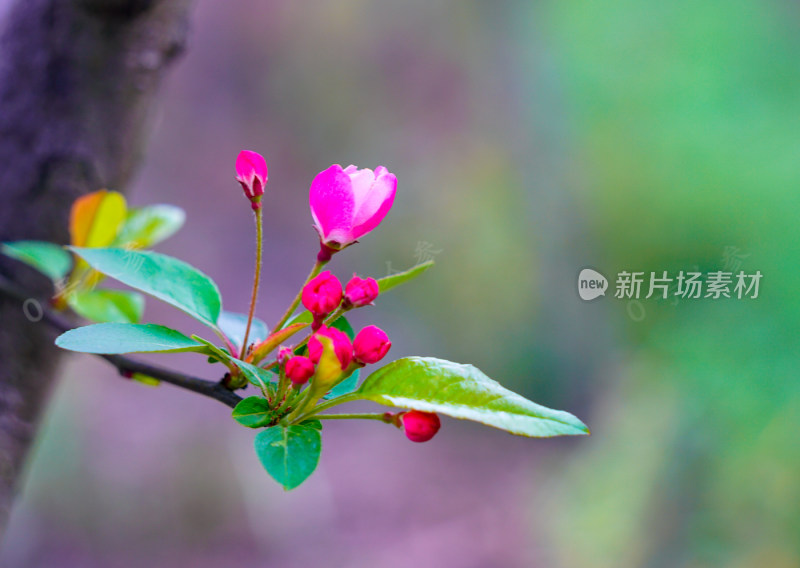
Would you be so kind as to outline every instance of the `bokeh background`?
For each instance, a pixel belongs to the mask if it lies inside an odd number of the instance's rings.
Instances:
[[[109,368],[87,356],[68,356],[0,554],[1,566],[85,568],[263,566],[292,567],[800,567],[800,401],[798,336],[800,273],[800,9],[795,2],[772,0],[709,0],[572,2],[451,0],[398,2],[253,0],[200,2],[193,16],[191,46],[166,83],[141,171],[128,198],[135,205],[167,201],[187,209],[188,224],[159,250],[185,259],[217,279],[229,310],[246,310],[254,250],[250,210],[233,178],[233,160],[242,147],[262,152],[271,164],[266,210],[266,278],[258,314],[274,321],[307,272],[317,248],[307,206],[307,188],[316,173],[332,163],[388,166],[400,178],[396,205],[379,230],[335,258],[332,269],[342,280],[353,274],[381,276],[433,256],[437,268],[355,316],[356,327],[377,322],[393,338],[392,358],[418,353],[471,363],[537,402],[577,414],[592,428],[592,437],[532,441],[449,418],[433,442],[414,446],[394,429],[370,423],[328,423],[321,466],[308,483],[286,494],[262,471],[252,449],[253,432],[237,426],[221,404],[166,386],[151,388],[117,379]],[[726,270],[732,262],[763,275],[758,299],[625,302],[609,296],[586,304],[577,297],[578,270],[591,265],[611,278],[621,270]],[[196,331],[188,318],[150,301],[146,318]],[[189,355],[158,360],[214,379]]]

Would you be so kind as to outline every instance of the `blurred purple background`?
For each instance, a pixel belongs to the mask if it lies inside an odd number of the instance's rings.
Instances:
[[[309,270],[318,246],[307,205],[307,189],[315,174],[333,163],[388,167],[399,179],[396,204],[380,228],[335,258],[330,269],[343,280],[353,273],[379,277],[432,255],[437,267],[353,316],[355,328],[375,322],[393,338],[390,359],[418,353],[474,364],[495,379],[541,404],[574,412],[592,428],[592,438],[531,440],[445,417],[440,434],[428,444],[410,444],[398,430],[374,423],[327,423],[320,468],[302,487],[286,494],[263,471],[252,449],[253,432],[236,425],[222,405],[165,385],[155,389],[122,380],[91,356],[69,355],[0,554],[2,567],[114,568],[192,566],[511,568],[520,567],[800,566],[798,492],[800,473],[797,333],[800,253],[796,239],[797,134],[800,130],[797,9],[788,2],[611,2],[607,3],[424,1],[397,2],[252,0],[197,2],[188,52],[168,77],[140,173],[128,195],[130,204],[171,203],[187,209],[187,226],[157,249],[190,262],[218,281],[228,310],[245,311],[249,300],[254,244],[250,209],[234,179],[234,159],[241,149],[257,150],[269,160],[270,179],[265,197],[265,276],[257,313],[271,325],[281,313]],[[662,270],[699,264],[711,271],[729,245],[747,253],[745,268],[774,275],[759,302],[644,303],[647,317],[635,318],[614,298],[583,304],[573,288],[579,268]],[[145,319],[200,332],[191,319],[150,299]],[[157,357],[157,361],[213,379],[217,371],[188,355]]]

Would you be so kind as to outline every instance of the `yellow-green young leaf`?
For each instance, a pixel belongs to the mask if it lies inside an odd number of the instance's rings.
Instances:
[[[182,310],[214,329],[221,310],[221,298],[217,286],[209,277],[183,261],[159,253],[111,248],[84,248],[70,247],[74,252],[85,260],[92,268],[144,293],[151,295]]]
[[[244,399],[238,403],[232,412],[232,417],[241,425],[251,428],[261,428],[269,425],[275,417],[274,413],[271,409],[267,400],[257,396],[253,396]]]
[[[473,366],[432,358],[410,357],[395,361],[377,370],[366,378],[359,389],[350,395],[346,395],[348,400],[366,399],[390,406],[444,414],[457,418],[471,420],[508,431],[513,434],[532,437],[544,437],[589,434],[587,427],[573,415],[563,411],[553,410],[537,404],[505,388]]]
[[[61,348],[73,351],[98,354],[118,354],[140,352],[159,352],[206,351],[206,346],[197,342],[177,331],[161,325],[148,324],[101,323],[69,330],[58,337],[54,343]]]
[[[381,294],[399,285],[409,281],[415,278],[435,265],[433,259],[419,264],[405,271],[378,279],[377,280]]]
[[[143,295],[135,292],[105,289],[95,289],[84,291],[77,291],[66,296],[68,305],[79,315],[89,320],[100,323],[138,323],[141,319],[145,304]]]
[[[285,427],[275,426],[264,430],[256,435],[254,443],[256,453],[263,466],[270,475],[287,490],[294,489],[307,479],[317,467],[321,452],[321,433],[313,424],[305,423]]]
[[[127,208],[125,199],[119,192],[100,190],[78,198],[73,204],[70,216],[70,232],[72,245],[80,247],[105,247],[111,244],[116,237],[120,227],[127,215]]]
[[[320,335],[316,335],[317,339],[322,345],[323,349],[316,367],[315,373],[311,380],[311,388],[313,394],[309,394],[309,401],[313,400],[322,396],[337,384],[337,380],[341,377],[343,373],[341,363],[336,355],[332,339],[326,336]]]
[[[185,220],[185,212],[179,207],[163,204],[158,204],[135,209],[130,211],[113,244],[118,247],[131,248],[148,248],[170,237],[181,228]]]
[[[138,382],[143,385],[151,387],[155,387],[160,386],[161,382],[160,380],[145,374],[139,373],[132,373],[131,379]]]
[[[5,255],[25,263],[47,276],[54,282],[61,280],[66,277],[72,267],[72,256],[62,247],[53,243],[38,241],[18,241],[9,243],[4,243],[0,246],[0,250]]]

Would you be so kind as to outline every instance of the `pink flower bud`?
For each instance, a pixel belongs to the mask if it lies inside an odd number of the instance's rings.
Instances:
[[[237,180],[241,185],[245,194],[251,202],[253,210],[258,210],[261,205],[261,197],[268,179],[268,170],[266,162],[263,156],[255,152],[244,150],[237,155],[236,164]]]
[[[378,226],[393,204],[397,183],[396,177],[383,166],[378,166],[374,172],[369,169],[359,169],[352,165],[343,169],[339,164],[334,164],[316,176],[311,185],[309,197],[312,216],[322,244],[322,254],[329,258],[331,253],[346,247]]]
[[[352,307],[361,307],[372,304],[374,300],[378,297],[380,291],[379,286],[376,280],[372,278],[362,279],[355,275],[347,284],[345,290],[345,303]]]
[[[330,338],[333,342],[334,347],[334,351],[341,365],[342,370],[346,369],[350,364],[353,358],[353,347],[347,334],[333,327],[322,326],[310,339],[308,343],[308,351],[310,360],[315,364],[318,364],[323,351],[323,344],[317,339],[317,335],[323,335]]]
[[[433,438],[440,428],[441,424],[438,415],[433,413],[412,410],[402,414],[402,421],[405,433],[408,439],[413,442],[426,442]]]
[[[340,304],[342,297],[342,286],[338,279],[329,271],[324,271],[307,283],[303,289],[301,298],[303,304],[317,319],[323,318],[335,310]]]
[[[294,356],[287,361],[285,367],[286,376],[290,379],[295,386],[300,386],[306,383],[314,373],[315,369],[314,364],[308,357],[302,356]]]
[[[294,355],[294,351],[289,347],[279,347],[277,359],[279,364],[285,364],[288,359]]]
[[[376,326],[372,325],[364,328],[357,334],[353,343],[354,357],[359,363],[370,364],[375,363],[381,360],[389,350],[391,346],[391,342],[385,332]]]

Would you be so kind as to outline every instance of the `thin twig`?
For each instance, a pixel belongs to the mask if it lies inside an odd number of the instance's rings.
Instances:
[[[115,366],[121,376],[128,377],[134,373],[139,373],[190,391],[210,397],[230,407],[235,407],[242,398],[227,388],[220,382],[211,381],[194,377],[158,366],[139,361],[120,355],[101,354],[97,355]],[[74,327],[65,319],[37,301],[41,312],[41,321],[58,331],[63,332],[68,331]],[[0,293],[23,304],[32,299],[4,278],[0,278]]]

